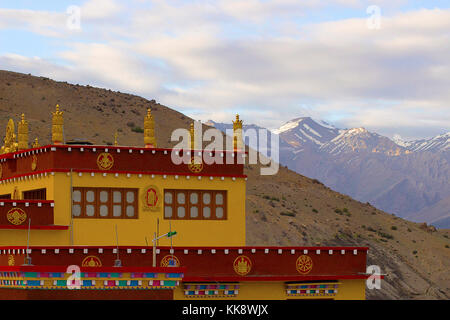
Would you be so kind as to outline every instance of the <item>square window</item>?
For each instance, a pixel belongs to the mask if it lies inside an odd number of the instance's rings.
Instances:
[[[90,190],[86,192],[86,201],[89,202],[94,202],[95,198],[95,192],[91,190]]]
[[[223,205],[223,195],[221,193],[217,193],[215,196],[215,201],[216,205]]]
[[[103,203],[108,201],[109,195],[108,197],[108,192],[106,191],[101,191],[100,194],[100,202],[104,202]]]
[[[122,206],[120,205],[113,205],[113,216],[116,217],[120,217],[122,214]]]
[[[118,203],[122,201],[122,195],[121,191],[114,191],[113,194],[113,201],[114,203]]]
[[[216,207],[215,211],[216,210],[215,216],[216,214],[216,218],[220,218],[219,219],[223,218],[223,208],[221,207]]]
[[[172,207],[169,206],[165,206],[164,211],[164,216],[168,218],[172,217]]]
[[[81,191],[79,190],[74,190],[73,193],[73,201],[76,202],[81,202]]]
[[[193,204],[197,204],[198,202],[198,193],[196,192],[192,192],[190,195],[190,203]]]
[[[90,217],[93,217],[95,213],[95,209],[94,205],[86,205],[86,215]]]
[[[74,204],[72,208],[72,210],[73,216],[77,216],[77,217],[81,215],[81,205],[77,204]]]
[[[180,218],[184,218],[185,216],[185,208],[183,207],[178,207],[177,210],[177,216]]]
[[[210,207],[206,206],[204,207],[203,208],[203,217],[206,218],[210,218],[211,214],[211,210]]]
[[[134,201],[134,196],[135,198],[134,192],[130,191],[129,190],[126,194],[126,199],[128,203],[133,203]]]
[[[178,193],[177,194],[177,200],[178,204],[185,204],[185,193],[181,192],[180,192]]]
[[[164,202],[167,204],[172,204],[172,200],[173,194],[170,192],[166,192],[165,195]]]
[[[108,206],[106,205],[101,205],[100,208],[100,216],[104,217],[108,216]]]
[[[198,216],[198,207],[194,206],[193,205],[190,209],[190,217],[193,218],[197,218]]]
[[[126,207],[126,215],[129,217],[133,217],[134,215],[134,206],[130,206],[130,205]]]
[[[207,204],[206,205],[210,204],[211,198],[211,197],[210,193],[203,193],[203,204]]]

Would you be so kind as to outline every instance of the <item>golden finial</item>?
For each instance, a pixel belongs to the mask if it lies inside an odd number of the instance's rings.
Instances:
[[[242,127],[243,121],[239,119],[239,115],[237,113],[236,115],[236,119],[237,120],[233,121],[233,142],[234,150],[242,150],[243,148],[242,129]]]
[[[21,150],[28,149],[28,121],[25,120],[25,116],[22,112],[21,119],[21,120],[18,124],[18,149]]]
[[[6,129],[6,134],[4,140],[4,145],[1,147],[0,152],[2,154],[9,153],[17,151],[18,145],[16,141],[15,127],[13,119],[9,119]]]
[[[149,107],[147,110],[147,114],[144,120],[144,139],[145,147],[148,148],[155,148],[157,147],[155,135],[154,130],[154,120],[151,114],[151,110]]]
[[[41,146],[40,145],[37,137],[36,137],[32,145],[33,148],[37,148]]]
[[[118,132],[116,131],[114,135],[114,145],[117,146],[118,146],[118,141],[117,140],[118,136]]]
[[[63,126],[64,122],[63,117],[63,112],[59,110],[59,104],[57,104],[56,107],[56,111],[52,113],[52,143],[55,144],[62,144],[63,142]]]

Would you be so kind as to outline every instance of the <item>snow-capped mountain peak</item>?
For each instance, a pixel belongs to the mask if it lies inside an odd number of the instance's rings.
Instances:
[[[415,152],[420,151],[424,151],[437,152],[450,150],[450,132],[445,133],[429,139],[423,139],[407,141],[403,140],[399,135],[394,135],[393,140],[397,145],[404,147],[411,151]]]
[[[407,153],[407,150],[398,146],[388,138],[375,133],[371,132],[361,126],[360,128],[353,128],[340,131],[338,135],[327,143],[320,147],[320,151],[326,152],[333,155],[336,155],[344,153],[366,152],[373,153],[381,153],[392,156],[397,156],[401,154]]]
[[[316,146],[321,146],[339,134],[339,130],[324,122],[318,123],[320,122],[314,120],[310,117],[300,117],[287,122],[278,129],[271,131],[276,134],[279,134],[281,138],[294,147],[298,147],[307,145]]]
[[[280,128],[272,130],[272,132],[276,134],[280,134],[284,132],[288,131],[295,128],[299,126],[299,124],[306,118],[298,118],[289,121],[282,125]]]

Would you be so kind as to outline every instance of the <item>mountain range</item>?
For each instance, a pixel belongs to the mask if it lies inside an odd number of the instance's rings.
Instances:
[[[413,221],[430,223],[439,228],[450,228],[450,132],[432,138],[413,141],[404,141],[397,137],[392,140],[386,137],[362,128],[340,129],[323,121],[315,120],[310,117],[301,117],[289,121],[271,133],[279,135],[280,163],[301,174],[320,181],[331,188],[363,202],[368,202],[385,211]],[[230,124],[216,123],[210,120],[206,123],[223,131],[232,127]],[[243,128],[261,128],[253,124]]]

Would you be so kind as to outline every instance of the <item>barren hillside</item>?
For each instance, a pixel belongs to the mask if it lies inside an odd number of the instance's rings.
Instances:
[[[435,230],[428,226],[406,221],[329,189],[316,180],[309,179],[282,167],[276,176],[259,176],[259,167],[247,165],[245,170],[248,176],[247,193],[247,245],[294,245],[298,246],[321,245],[354,245],[370,247],[368,264],[377,264],[387,274],[381,290],[368,290],[367,298],[400,299],[450,299],[450,230]],[[158,146],[170,147],[170,134],[174,128],[189,127],[192,119],[155,101],[128,94],[86,86],[73,85],[44,78],[4,71],[0,71],[0,130],[4,130],[9,117],[17,121],[23,112],[30,124],[30,141],[37,136],[42,145],[50,142],[51,113],[58,102],[65,113],[65,140],[82,139],[99,144],[112,144],[114,132],[118,129],[120,145],[143,146],[143,134],[139,133],[147,107],[152,107]]]

